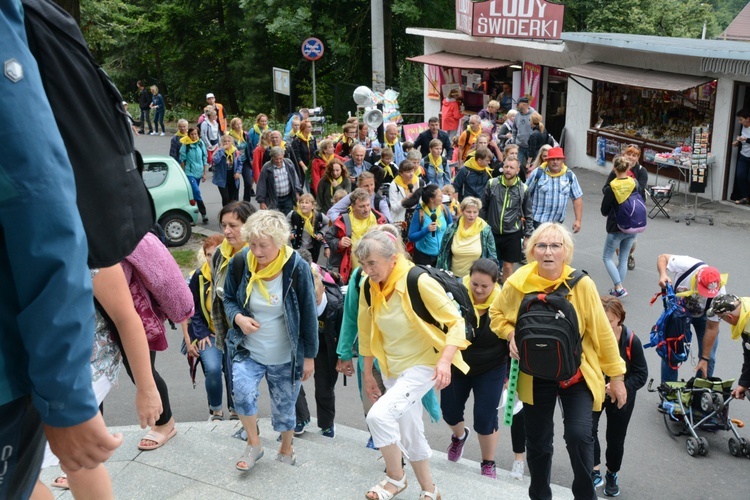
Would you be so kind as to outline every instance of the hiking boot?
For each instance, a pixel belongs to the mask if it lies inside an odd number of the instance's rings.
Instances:
[[[629,270],[634,270],[636,266],[634,257],[632,256],[634,255],[629,255],[628,259],[627,268]]]
[[[309,423],[307,422],[300,422],[298,423],[297,423],[294,429],[294,435],[298,436],[304,434],[306,425]]]
[[[322,429],[321,434],[326,437],[330,438],[334,438],[335,436],[335,425],[329,428]]]
[[[487,477],[494,479],[497,479],[496,472],[496,465],[494,461],[482,461],[481,466],[481,475]]]
[[[604,489],[604,494],[607,496],[615,497],[619,495],[620,492],[618,476],[617,472],[607,472],[605,475],[605,479],[606,483]]]
[[[465,429],[465,434],[462,440],[452,435],[451,438],[451,442],[448,448],[448,460],[453,462],[457,462],[462,458],[464,446],[470,434],[470,430],[467,426]]]
[[[523,460],[517,460],[513,462],[512,468],[510,472],[510,476],[514,479],[519,480],[523,480],[525,464]]]
[[[603,484],[603,480],[602,475],[600,470],[593,470],[592,473],[592,478],[595,488],[599,488]]]

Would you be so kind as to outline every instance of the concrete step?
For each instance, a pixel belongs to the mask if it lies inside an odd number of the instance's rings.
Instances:
[[[252,471],[242,473],[234,468],[244,448],[244,442],[231,437],[242,425],[238,422],[177,423],[178,434],[162,448],[147,452],[138,451],[137,444],[145,432],[137,427],[112,428],[112,432],[123,432],[125,443],[106,464],[113,481],[115,498],[144,500],[169,498],[190,499],[218,498],[281,499],[303,498],[311,500],[361,498],[368,489],[384,477],[384,465],[380,453],[365,447],[369,433],[337,424],[335,439],[331,439],[316,433],[317,427],[313,420],[305,434],[293,440],[298,463],[293,467],[275,461],[278,433],[272,430],[270,419],[261,419],[259,423],[265,454]],[[464,459],[457,463],[449,462],[445,453],[436,450],[430,462],[435,480],[445,499],[494,498],[527,498],[528,477],[522,482],[511,479],[506,471],[498,470],[498,480],[493,480],[480,476],[480,463]],[[415,498],[421,491],[412,471],[407,464],[407,474],[410,484],[403,497]],[[59,474],[59,467],[43,470],[42,481],[48,484]],[[554,498],[572,498],[571,490],[553,485]],[[57,490],[57,498],[72,498],[71,494]]]

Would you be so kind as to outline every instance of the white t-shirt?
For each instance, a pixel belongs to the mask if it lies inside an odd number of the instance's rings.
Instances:
[[[690,290],[693,276],[702,268],[708,266],[705,264],[701,265],[689,274],[684,276],[683,275],[701,260],[687,256],[672,255],[667,263],[666,271],[669,274],[676,293]],[[688,309],[694,317],[700,317],[706,312],[707,299],[696,292],[687,299],[687,303]],[[720,318],[717,316],[706,318],[710,321],[719,322]],[[718,294],[726,294],[725,288],[722,286]],[[676,281],[682,277],[679,283]]]
[[[750,127],[742,127],[741,133],[740,135],[749,139],[740,143],[740,154],[746,157],[750,157]]]
[[[253,334],[245,335],[242,341],[243,346],[248,349],[253,360],[263,365],[276,365],[288,363],[292,360],[291,343],[285,322],[282,283],[283,274],[279,274],[276,278],[264,282],[270,298],[270,302],[262,295],[257,282],[253,284],[253,289],[249,299],[248,308],[253,315],[255,320],[260,324],[260,328]]]

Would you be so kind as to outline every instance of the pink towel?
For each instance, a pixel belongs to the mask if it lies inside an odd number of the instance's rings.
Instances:
[[[176,323],[180,323],[191,317],[194,312],[194,302],[188,286],[176,262],[169,251],[159,239],[151,233],[147,233],[134,250],[121,264],[125,274],[135,306],[143,322],[150,350],[163,351],[168,347],[164,322],[169,319]]]

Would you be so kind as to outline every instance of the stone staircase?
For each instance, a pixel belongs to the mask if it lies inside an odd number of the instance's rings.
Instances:
[[[126,441],[106,465],[113,480],[115,499],[229,499],[244,498],[266,500],[304,499],[308,500],[361,499],[366,491],[384,477],[384,465],[380,453],[365,447],[369,435],[364,431],[337,425],[334,440],[313,432],[316,427],[313,422],[306,433],[293,441],[298,463],[293,468],[275,461],[278,434],[272,430],[270,419],[260,419],[261,438],[266,454],[251,471],[245,473],[235,470],[235,464],[244,449],[244,442],[231,437],[242,425],[238,422],[177,423],[178,434],[161,449],[148,452],[138,451],[137,444],[144,432],[136,426],[112,428],[112,432],[122,432]],[[457,463],[449,462],[445,453],[435,451],[431,460],[433,475],[444,499],[527,499],[528,476],[523,482],[511,479],[506,470],[498,470],[498,480],[481,477],[479,463],[464,459]],[[418,498],[420,488],[408,463],[406,469],[409,485],[399,498]],[[553,485],[552,490],[555,499],[573,498],[569,489]],[[48,484],[60,473],[58,467],[44,470],[41,479]],[[71,493],[57,490],[57,498],[72,498]]]

